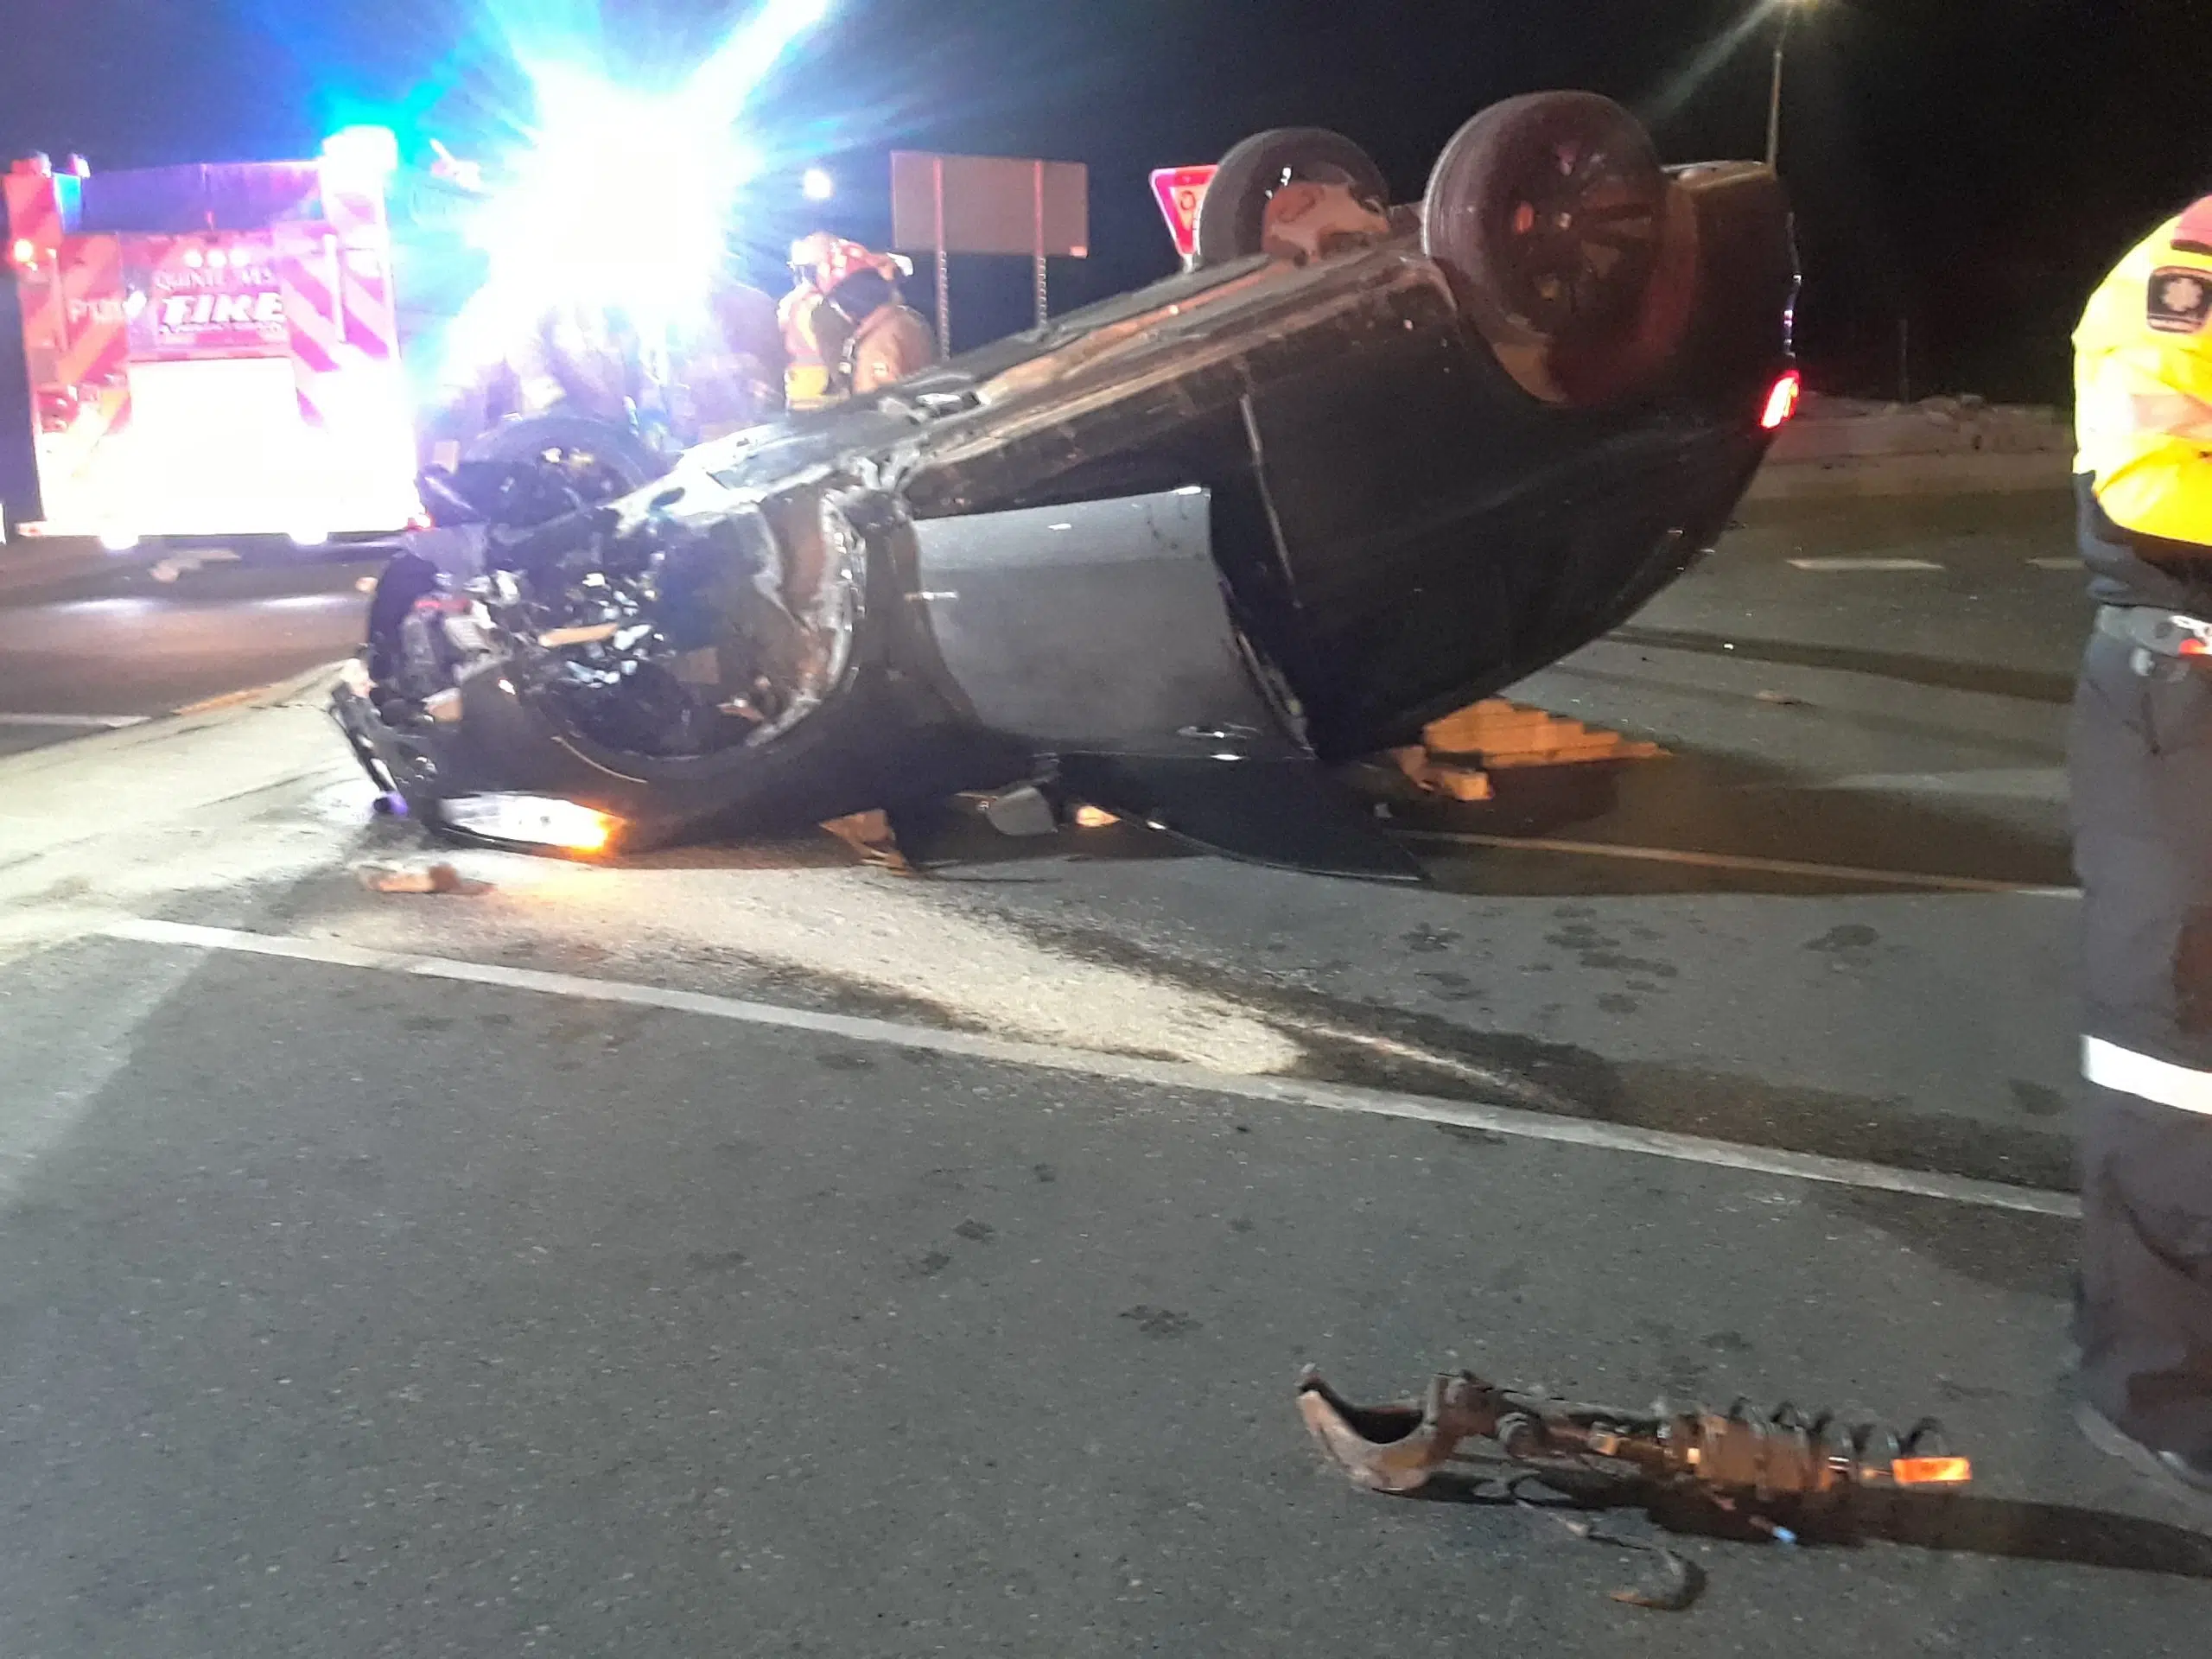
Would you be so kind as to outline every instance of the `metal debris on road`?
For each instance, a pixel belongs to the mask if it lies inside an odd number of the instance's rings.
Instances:
[[[1598,1483],[1638,1501],[1688,1500],[1787,1548],[1800,1543],[1800,1528],[1780,1522],[1836,1515],[1859,1491],[1917,1487],[1955,1488],[1972,1479],[1969,1462],[1944,1452],[1940,1427],[1929,1419],[1901,1438],[1872,1425],[1844,1426],[1827,1414],[1809,1420],[1787,1404],[1768,1417],[1739,1403],[1724,1416],[1694,1406],[1672,1411],[1662,1402],[1640,1414],[1555,1400],[1541,1392],[1503,1389],[1469,1372],[1434,1377],[1423,1401],[1370,1408],[1350,1404],[1309,1368],[1297,1390],[1301,1417],[1322,1451],[1360,1487],[1394,1495],[1419,1491],[1472,1440],[1491,1443],[1468,1459],[1478,1468],[1503,1462],[1514,1471],[1503,1479],[1503,1499],[1553,1520],[1577,1539],[1651,1554],[1658,1566],[1656,1580],[1611,1591],[1614,1602],[1655,1611],[1685,1611],[1701,1597],[1707,1579],[1700,1566],[1656,1541],[1628,1536],[1560,1512],[1562,1503],[1533,1502],[1521,1489],[1534,1479],[1566,1492]],[[1566,1503],[1594,1508],[1586,1497]]]
[[[1390,751],[1390,757],[1408,780],[1425,793],[1440,795],[1468,804],[1492,800],[1495,792],[1490,776],[1478,766],[1436,761],[1426,747],[1410,747]]]
[[[1662,1404],[1639,1413],[1560,1401],[1494,1384],[1470,1373],[1437,1376],[1421,1402],[1367,1408],[1351,1405],[1309,1370],[1299,1386],[1300,1411],[1317,1445],[1359,1485],[1388,1494],[1416,1492],[1471,1440],[1492,1442],[1491,1457],[1535,1471],[1601,1476],[1696,1494],[1746,1511],[1779,1504],[1817,1506],[1864,1489],[1962,1485],[1971,1480],[1971,1463],[1944,1450],[1940,1424],[1927,1419],[1901,1437],[1873,1424],[1847,1425],[1828,1414],[1810,1419],[1787,1404],[1767,1416],[1740,1402],[1724,1415],[1696,1406],[1674,1409]]]
[[[1557,1505],[1536,1503],[1524,1496],[1520,1487],[1534,1476],[1523,1476],[1508,1483],[1506,1491],[1518,1508],[1554,1520],[1566,1532],[1580,1541],[1656,1556],[1660,1576],[1658,1583],[1622,1586],[1609,1592],[1611,1600],[1653,1611],[1685,1611],[1700,1598],[1708,1582],[1704,1568],[1683,1554],[1653,1540],[1633,1537],[1605,1530],[1592,1522],[1573,1519],[1556,1512]]]
[[[847,846],[865,864],[899,874],[916,874],[914,868],[899,847],[887,813],[880,810],[853,814],[825,823],[820,827]]]
[[[1478,767],[1486,771],[1665,758],[1665,751],[1654,742],[1640,741],[1536,708],[1490,698],[1425,727],[1421,748],[1435,764]]]
[[[356,868],[356,874],[364,887],[377,893],[473,895],[490,891],[492,884],[464,876],[451,863],[442,861],[426,865],[365,864]]]

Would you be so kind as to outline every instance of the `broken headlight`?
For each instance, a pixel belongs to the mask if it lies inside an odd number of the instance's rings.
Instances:
[[[517,794],[499,793],[457,797],[443,803],[440,810],[446,824],[458,832],[519,846],[550,849],[578,855],[594,855],[607,850],[620,827],[620,821],[609,815],[565,799]]]

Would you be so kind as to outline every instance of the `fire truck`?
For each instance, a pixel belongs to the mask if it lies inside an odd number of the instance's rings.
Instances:
[[[405,232],[435,230],[442,200],[463,187],[400,168],[396,140],[379,128],[337,133],[314,161],[93,172],[79,158],[18,160],[5,175],[0,295],[0,526],[11,537],[91,537],[116,550],[149,542],[259,539],[300,547],[396,535],[417,515],[418,437],[404,353],[423,317],[399,299]]]

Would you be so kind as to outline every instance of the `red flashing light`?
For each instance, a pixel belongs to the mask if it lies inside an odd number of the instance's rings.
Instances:
[[[1802,390],[1802,375],[1793,368],[1777,378],[1768,394],[1760,419],[1761,429],[1770,432],[1777,430],[1789,421],[1796,412]]]

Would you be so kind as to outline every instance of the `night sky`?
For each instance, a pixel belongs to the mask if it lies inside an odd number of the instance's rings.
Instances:
[[[1751,0],[837,0],[837,13],[762,91],[753,122],[787,162],[836,157],[849,184],[841,229],[880,232],[867,189],[890,147],[1043,156],[1092,167],[1094,258],[1055,270],[1055,296],[1065,303],[1131,286],[1172,269],[1172,253],[1144,183],[1151,168],[1211,160],[1249,131],[1286,124],[1335,126],[1370,148],[1404,199],[1418,195],[1433,156],[1460,122],[1497,98],[1550,86],[1589,86],[1643,112],[1670,162],[1761,152],[1771,32]],[[1809,0],[1791,47],[1783,167],[1797,200],[1807,281],[1801,340],[1815,385],[1840,392],[1890,396],[1899,384],[1899,321],[1910,320],[1913,389],[2059,398],[2065,390],[2066,334],[2095,276],[2159,217],[2212,185],[2212,0]],[[529,113],[507,48],[482,6],[391,0],[0,0],[0,152],[79,150],[107,167],[307,155],[334,123],[365,118],[481,147]],[[584,36],[605,20],[594,57],[644,82],[705,49],[742,8],[691,0],[501,0],[507,24]],[[1027,276],[1016,261],[959,271],[963,343],[1020,322]],[[807,227],[787,176],[763,181],[752,222],[763,248]]]

